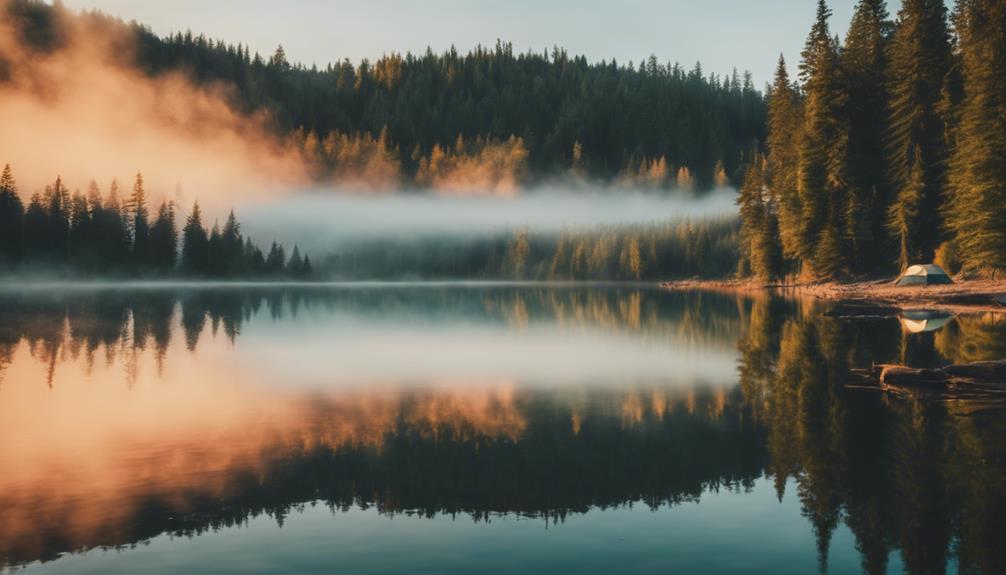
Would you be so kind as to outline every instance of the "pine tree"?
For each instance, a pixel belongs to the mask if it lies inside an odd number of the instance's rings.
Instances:
[[[847,133],[841,129],[843,98],[840,88],[836,41],[829,34],[828,23],[831,13],[824,0],[819,0],[816,20],[802,53],[801,72],[805,98],[798,166],[797,187],[802,209],[802,218],[797,254],[805,265],[805,272],[812,270],[814,275],[828,277],[836,275],[842,267],[844,256],[840,240],[845,202],[845,163],[844,158]]]
[[[918,144],[912,151],[913,162],[909,169],[909,178],[906,184],[901,187],[889,209],[888,220],[888,226],[897,241],[898,249],[898,265],[902,271],[914,262],[923,261],[922,242],[918,236],[921,232],[917,224],[919,220],[919,213],[922,209],[923,199],[926,187],[925,174],[921,150]]]
[[[955,18],[959,39],[964,85],[964,98],[960,111],[960,122],[956,132],[956,145],[950,164],[950,199],[948,203],[948,226],[954,235],[954,242],[965,269],[999,275],[1006,273],[1006,3],[994,0],[958,0]]]
[[[266,270],[268,274],[275,275],[281,274],[283,273],[286,260],[283,247],[274,241],[271,246],[268,256],[266,258]]]
[[[0,175],[0,265],[12,263],[21,259],[22,253],[22,226],[24,214],[24,208],[18,193],[16,184],[9,163]]]
[[[110,185],[108,198],[104,203],[102,230],[101,235],[106,241],[105,250],[106,255],[114,265],[124,265],[128,263],[131,255],[132,241],[129,211],[125,205],[120,204],[118,195],[119,189],[117,181],[114,177]]]
[[[70,211],[70,198],[69,191],[63,182],[61,177],[58,177],[52,186],[47,186],[45,196],[47,216],[47,226],[43,243],[43,248],[51,262],[65,262],[69,252]]]
[[[23,218],[23,256],[26,261],[37,261],[49,257],[47,242],[48,238],[49,217],[42,196],[36,193],[31,196]]]
[[[299,277],[303,272],[303,260],[300,254],[299,247],[295,244],[292,254],[286,266],[288,273],[293,277]]]
[[[143,178],[141,173],[137,173],[132,193],[127,205],[131,218],[132,248],[133,263],[142,266],[149,261],[149,213],[146,201]]]
[[[783,253],[787,258],[796,259],[802,254],[801,246],[803,209],[798,192],[798,171],[800,136],[802,122],[799,95],[789,79],[784,58],[781,54],[769,96],[767,147],[769,151],[767,178],[771,185],[771,194],[778,209],[779,231]]]
[[[207,253],[208,251],[208,263],[207,270],[209,275],[219,277],[226,275],[226,262],[224,258],[220,228],[218,222],[215,222],[213,227],[209,235]]]
[[[92,241],[92,215],[89,208],[87,198],[78,191],[71,197],[69,240],[69,248],[71,261],[78,267],[88,267],[94,257]]]
[[[749,267],[752,275],[760,280],[768,280],[778,277],[781,273],[781,244],[778,233],[778,220],[771,202],[766,179],[766,159],[760,156],[754,159],[746,172],[738,203],[740,207],[741,227],[741,244],[742,257]]]
[[[174,204],[170,202],[163,202],[159,208],[157,217],[150,229],[149,244],[149,264],[152,269],[162,274],[169,274],[174,271],[176,265],[178,236],[175,220]]]
[[[907,263],[932,260],[940,238],[939,206],[945,185],[947,153],[945,125],[939,110],[941,95],[951,60],[944,0],[904,0],[891,44],[888,72],[890,99],[889,133],[886,144],[890,183],[895,205],[891,208],[901,216],[889,219],[890,231],[898,240],[901,263],[905,264],[906,255],[914,259]],[[915,204],[914,209],[906,209],[906,204]]]
[[[225,223],[220,240],[220,247],[221,269],[224,274],[233,276],[238,275],[242,272],[243,255],[243,243],[240,230],[240,225],[237,220],[234,211],[231,210]]]
[[[850,265],[854,271],[867,271],[885,263],[877,256],[883,251],[876,249],[886,235],[886,214],[889,204],[883,139],[886,132],[888,102],[886,82],[888,46],[892,29],[884,0],[860,0],[856,7],[841,56],[844,89],[847,95],[848,143],[847,153],[849,190],[845,218],[850,250]]]
[[[208,273],[209,269],[208,236],[201,219],[201,211],[197,201],[188,217],[182,232],[182,243],[181,268],[185,273],[195,275],[204,275]]]

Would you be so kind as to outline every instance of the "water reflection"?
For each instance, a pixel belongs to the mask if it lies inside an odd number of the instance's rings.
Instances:
[[[898,550],[907,573],[943,573],[951,556],[955,556],[961,572],[999,573],[1006,569],[1006,554],[999,542],[1006,531],[1006,447],[1001,440],[1006,430],[1006,418],[1001,413],[971,413],[966,402],[907,401],[848,391],[845,386],[852,367],[863,367],[875,362],[898,362],[917,367],[1005,357],[1002,347],[1004,324],[1000,315],[961,316],[939,331],[900,330],[898,320],[877,318],[851,322],[800,309],[783,312],[776,308],[791,304],[761,298],[751,302],[750,327],[740,344],[742,355],[741,384],[758,417],[768,428],[769,468],[781,491],[788,476],[796,479],[804,514],[809,518],[817,537],[821,564],[826,565],[830,538],[841,520],[853,531],[865,573],[886,573],[890,552]]]
[[[816,538],[820,568],[827,568],[833,535],[843,522],[852,531],[864,572],[885,573],[895,552],[909,573],[943,572],[953,558],[963,572],[998,573],[1006,569],[1006,553],[998,543],[1006,532],[1006,419],[1001,412],[974,412],[967,404],[903,400],[847,390],[850,370],[883,361],[925,366],[1006,357],[1006,324],[995,314],[951,318],[938,330],[911,330],[898,317],[849,320],[826,316],[814,302],[779,298],[667,293],[639,288],[466,287],[462,288],[271,289],[55,291],[0,296],[0,540],[0,566],[54,559],[62,552],[131,545],[162,533],[196,535],[266,514],[280,522],[309,502],[320,501],[337,513],[359,505],[390,515],[467,516],[479,521],[507,513],[561,522],[570,515],[630,504],[673,506],[717,489],[749,490],[761,476],[773,479],[779,499],[794,485],[804,519]]]

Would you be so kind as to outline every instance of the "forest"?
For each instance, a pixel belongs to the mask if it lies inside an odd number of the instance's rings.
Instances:
[[[652,56],[641,62],[591,61],[558,48],[539,52],[518,53],[505,41],[461,53],[453,48],[441,54],[389,54],[374,61],[334,61],[322,68],[290,62],[281,45],[271,54],[252,53],[246,45],[229,45],[187,31],[159,37],[141,24],[123,22],[99,13],[76,13],[36,0],[3,0],[25,46],[44,54],[64,42],[61,22],[71,20],[116,45],[121,64],[155,76],[183,71],[202,86],[226,85],[234,107],[247,115],[265,111],[278,138],[300,148],[315,168],[317,178],[437,187],[455,182],[480,186],[507,186],[572,175],[633,184],[708,186],[739,175],[751,148],[764,140],[767,107],[748,73],[709,74],[697,63],[690,68]]]
[[[942,0],[906,0],[892,22],[883,0],[859,0],[843,44],[829,30],[830,11],[824,0],[818,1],[816,21],[802,51],[798,81],[791,81],[782,57],[767,97],[769,108],[765,152],[747,167],[739,204],[743,222],[741,272],[763,279],[797,276],[810,279],[886,275],[913,264],[935,261],[952,273],[964,272],[969,276],[1001,277],[1006,268],[1006,4],[1000,0],[958,0],[951,15]]]
[[[358,242],[339,247],[319,262],[316,274],[340,280],[467,279],[522,281],[657,281],[662,279],[719,278],[732,274],[736,268],[739,238],[739,221],[735,218],[691,221],[685,220],[636,225],[572,227],[557,233],[536,232],[528,229],[464,238],[445,237],[403,241],[381,239]]]
[[[85,195],[78,190],[71,193],[59,177],[41,193],[32,194],[27,206],[23,205],[11,167],[7,164],[0,175],[0,270],[73,272],[78,274],[127,277],[146,276],[162,277],[303,279],[313,276],[311,259],[296,246],[288,259],[282,245],[273,242],[267,254],[241,233],[240,225],[232,210],[222,229],[216,222],[209,232],[203,222],[199,206],[196,202],[179,233],[174,202],[162,202],[153,218],[147,201],[142,174],[138,173],[130,194],[120,202],[118,182],[113,179],[105,196],[93,179]]]

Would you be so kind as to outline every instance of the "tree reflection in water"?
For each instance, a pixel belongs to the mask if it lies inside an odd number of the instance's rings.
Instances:
[[[846,390],[850,369],[876,362],[905,362],[920,366],[1005,357],[1004,321],[994,315],[958,317],[936,332],[909,333],[894,318],[849,321],[825,316],[816,304],[795,299],[664,293],[641,288],[486,288],[475,289],[142,290],[55,292],[0,297],[0,413],[11,423],[23,410],[45,406],[74,433],[27,432],[20,443],[0,441],[0,510],[0,562],[18,564],[100,546],[126,546],[162,533],[195,534],[269,514],[279,522],[305,504],[320,502],[335,510],[375,506],[382,514],[461,515],[484,521],[503,513],[561,521],[570,514],[640,502],[655,508],[695,500],[709,489],[748,489],[763,475],[773,478],[780,501],[789,481],[815,536],[822,568],[826,568],[832,536],[842,522],[853,532],[865,572],[886,573],[891,552],[898,552],[909,573],[943,572],[953,556],[964,572],[1001,573],[1006,567],[1000,541],[1006,533],[1006,418],[1000,413],[974,413],[965,405],[896,399]],[[552,386],[502,376],[476,381],[373,382],[350,388],[272,388],[253,369],[215,360],[241,350],[244,329],[252,319],[334,316],[347,309],[373,322],[391,316],[433,321],[445,315],[518,333],[538,325],[602,332],[669,347],[738,348],[739,385],[671,385],[666,381],[638,379],[614,385]],[[122,426],[97,434],[111,419]],[[61,449],[68,436],[81,443]]]

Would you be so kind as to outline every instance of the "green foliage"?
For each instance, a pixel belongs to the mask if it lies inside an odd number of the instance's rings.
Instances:
[[[890,231],[899,243],[902,264],[907,253],[916,261],[931,261],[940,239],[939,205],[946,181],[947,144],[944,119],[939,112],[940,98],[951,63],[949,37],[944,0],[905,0],[899,13],[896,29],[891,42],[888,75],[890,90],[890,113],[887,146],[888,170],[896,203],[912,202],[912,208],[898,207],[899,217],[890,219]],[[912,241],[906,245],[906,238]]]
[[[844,216],[845,224],[845,236],[849,238],[848,262],[853,271],[868,271],[875,270],[889,263],[882,260],[877,244],[885,239],[886,207],[890,204],[884,153],[884,137],[888,120],[888,98],[886,81],[887,65],[887,52],[893,28],[883,0],[861,0],[857,5],[840,57],[843,87],[846,94],[845,123],[848,140],[846,151],[848,192]]]
[[[952,53],[945,4],[940,0],[904,0],[895,24],[891,24],[882,0],[859,0],[843,48],[830,35],[827,23],[830,12],[823,1],[818,2],[817,17],[802,54],[800,87],[791,87],[782,59],[768,99],[768,196],[777,206],[780,242],[787,268],[798,266],[817,278],[901,270],[909,264],[932,261],[937,246],[944,244],[943,256],[959,258],[965,269],[996,274],[1006,269],[1006,38],[1006,8],[997,0],[962,0],[955,13],[956,53]],[[761,227],[761,211],[741,208],[746,228]]]
[[[946,210],[949,228],[953,233],[963,266],[972,271],[985,271],[1001,275],[1006,269],[1006,5],[1000,2],[985,0],[959,0],[955,17],[959,40],[965,95],[960,111],[960,121],[956,134],[956,144],[950,164],[950,200]]]
[[[754,160],[746,173],[740,195],[737,201],[740,209],[741,225],[740,239],[741,260],[745,262],[753,276],[762,280],[769,280],[779,277],[782,271],[782,261],[781,244],[778,232],[778,220],[774,203],[769,196],[765,173],[766,161],[762,156]]]
[[[801,105],[798,89],[790,82],[784,58],[780,55],[777,69],[768,99],[768,123],[767,146],[770,151],[768,158],[768,173],[769,191],[778,209],[779,231],[782,249],[786,258],[795,259],[803,252],[800,245],[800,233],[803,209],[798,190],[798,170],[800,149],[802,116]]]

